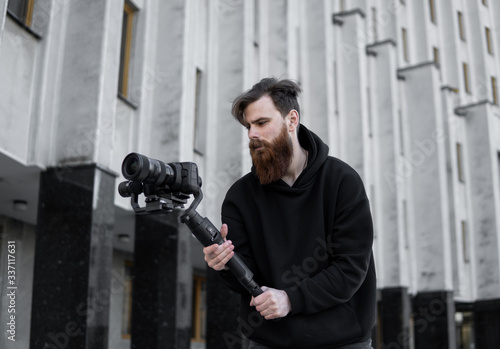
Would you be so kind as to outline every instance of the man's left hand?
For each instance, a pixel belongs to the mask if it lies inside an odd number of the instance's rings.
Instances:
[[[257,311],[267,320],[275,319],[285,317],[291,310],[291,304],[286,291],[269,288],[264,286],[260,288],[264,291],[262,294],[256,297],[251,299],[250,306],[255,306]]]

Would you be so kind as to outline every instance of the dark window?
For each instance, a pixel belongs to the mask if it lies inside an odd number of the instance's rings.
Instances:
[[[122,30],[121,47],[120,58],[119,81],[119,92],[122,96],[126,98],[128,97],[129,77],[131,62],[132,39],[134,20],[134,9],[126,3],[124,5],[123,17]]]
[[[10,0],[8,3],[8,9],[10,13],[16,17],[23,23],[27,26],[31,27],[33,16],[33,12],[35,0]]]

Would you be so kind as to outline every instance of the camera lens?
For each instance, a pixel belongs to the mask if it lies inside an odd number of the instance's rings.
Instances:
[[[122,172],[125,178],[132,180],[137,180],[141,181],[145,179],[148,175],[149,169],[149,159],[146,157],[136,153],[132,153],[127,155],[124,160],[122,166]]]
[[[175,176],[173,169],[168,165],[158,160],[149,158],[146,156],[136,153],[131,153],[125,157],[122,166],[122,174],[127,179],[137,181],[141,181],[146,184],[163,185],[169,184],[174,180]]]
[[[131,158],[126,164],[126,172],[132,176],[141,169],[140,168],[140,167],[138,159],[134,157],[135,158]]]

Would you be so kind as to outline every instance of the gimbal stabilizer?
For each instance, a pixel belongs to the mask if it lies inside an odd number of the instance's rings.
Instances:
[[[183,208],[192,193],[194,200],[189,207],[180,218],[181,222],[186,224],[193,234],[205,247],[216,243],[221,245],[224,241],[218,229],[206,218],[201,217],[195,210],[203,198],[201,187],[201,179],[198,175],[197,164],[190,162],[178,162],[166,164],[158,160],[136,153],[130,153],[125,158],[122,164],[122,174],[128,180],[119,184],[118,190],[121,197],[131,197],[131,206],[137,214],[147,214],[161,211],[172,212],[174,208]],[[250,294],[254,297],[260,295],[262,291],[258,284],[253,280],[253,274],[237,254],[236,254],[225,264]],[[141,207],[138,202],[138,197],[142,192],[145,196],[145,206]]]

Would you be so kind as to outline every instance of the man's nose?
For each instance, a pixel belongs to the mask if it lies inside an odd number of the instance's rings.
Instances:
[[[251,126],[250,126],[248,130],[248,135],[249,139],[257,139],[259,138],[259,134],[255,127]]]

